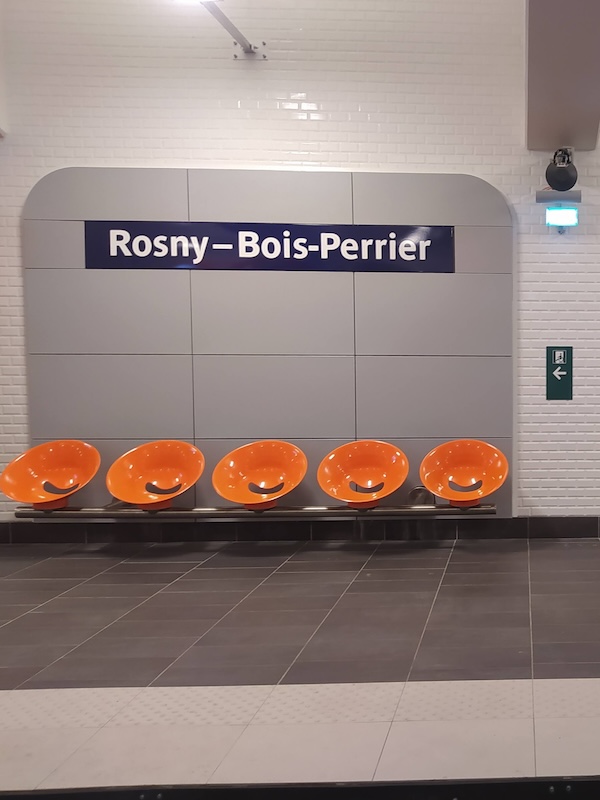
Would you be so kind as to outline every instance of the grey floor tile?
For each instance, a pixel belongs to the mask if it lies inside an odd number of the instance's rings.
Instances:
[[[541,663],[535,662],[533,669],[533,677],[536,679],[567,679],[590,678],[600,678],[600,662],[572,663],[562,663],[558,662],[546,663]]]
[[[249,593],[245,591],[223,591],[197,592],[192,589],[188,589],[182,584],[173,584],[172,586],[147,599],[148,607],[154,604],[158,607],[165,607],[170,604],[174,606],[186,605],[191,606],[201,606],[206,607],[227,605],[231,607],[235,606],[247,597]]]
[[[38,607],[34,604],[7,605],[0,604],[0,624],[13,620]]]
[[[553,642],[538,643],[534,641],[533,652],[534,662],[547,663],[560,663],[564,664],[582,662],[593,662],[600,663],[600,641],[598,639],[586,642],[573,642],[575,641],[552,643]]]
[[[257,665],[280,664],[291,664],[301,649],[301,645],[232,645],[210,646],[194,646],[176,662],[181,668],[188,667],[195,668],[200,666],[207,667],[215,667],[219,665]]]
[[[559,643],[563,642],[567,643],[591,643],[600,641],[600,624],[572,624],[554,625],[542,626],[534,621],[532,632],[534,643],[539,644],[546,642],[551,643]]]
[[[531,640],[530,627],[498,627],[490,626],[478,628],[457,626],[444,629],[430,629],[429,624],[421,645],[423,648],[453,646],[462,646],[466,648],[493,646],[503,647],[508,646],[529,647]]]
[[[512,587],[516,585],[528,588],[529,578],[527,571],[514,572],[478,573],[471,572],[467,573],[448,572],[444,575],[443,582],[443,587],[460,586],[483,585],[487,587]]]
[[[418,647],[420,635],[418,633],[390,636],[379,636],[369,633],[367,629],[357,630],[355,636],[342,635],[338,636],[320,631],[306,646],[298,656],[298,662],[313,661],[358,661],[363,660],[366,653],[375,661],[380,660],[412,660]]]
[[[380,581],[375,579],[369,580],[356,580],[348,587],[348,594],[360,594],[384,592],[387,593],[410,594],[415,593],[431,593],[432,600],[439,586],[439,578],[416,580],[386,580]]]
[[[242,627],[246,628],[287,626],[311,626],[315,628],[323,621],[329,612],[325,609],[317,610],[280,610],[258,611],[243,611],[243,603],[223,619],[219,624],[220,629],[232,627],[237,628]]]
[[[165,637],[129,639],[112,639],[105,637],[94,637],[73,650],[69,657],[87,659],[111,660],[116,659],[164,658],[173,661],[193,645],[196,641],[196,637]]]
[[[565,625],[569,626],[578,624],[585,625],[600,625],[600,605],[594,603],[593,607],[572,609],[570,608],[562,608],[551,610],[541,609],[537,606],[532,615],[534,628],[538,627],[543,628],[550,627],[555,625],[560,626]]]
[[[329,559],[317,561],[291,561],[284,564],[278,569],[278,574],[293,573],[306,573],[323,572],[327,573],[334,572],[353,572],[358,573],[366,562],[364,559],[355,560],[336,560]]]
[[[266,646],[289,645],[304,645],[316,630],[317,624],[308,625],[248,627],[227,627],[217,624],[213,629],[204,635],[198,644],[198,648],[214,646],[249,646],[262,645]]]
[[[230,567],[214,568],[209,561],[208,563],[198,566],[187,572],[181,581],[196,580],[216,580],[225,582],[243,580],[252,580],[258,583],[273,574],[274,570],[269,567]]]
[[[40,667],[14,667],[10,668],[0,667],[0,690],[11,690],[16,689],[32,677],[39,671]]]
[[[172,663],[171,658],[148,658],[108,659],[66,657],[39,672],[20,687],[25,689],[40,688],[69,688],[146,686]]]
[[[209,620],[215,623],[231,610],[234,606],[230,604],[212,605],[204,605],[199,603],[178,605],[160,605],[155,603],[151,605],[142,604],[122,617],[123,622],[141,621],[188,620]]]
[[[348,583],[333,583],[327,582],[321,575],[323,582],[316,583],[301,583],[293,584],[263,583],[251,593],[253,598],[261,598],[270,597],[274,598],[281,597],[291,598],[296,597],[309,597],[318,596],[339,598],[340,595],[344,593],[347,587]]]
[[[164,588],[165,593],[176,592],[194,592],[198,594],[205,593],[211,593],[242,592],[246,594],[250,592],[254,589],[261,583],[262,579],[229,579],[225,580],[213,579],[190,579],[185,581],[181,580],[171,583]]]
[[[119,563],[119,559],[83,559],[69,558],[67,559],[51,559],[22,570],[14,576],[20,580],[39,579],[86,579],[91,578]]]
[[[597,599],[600,598],[600,581],[577,581],[569,582],[563,580],[559,582],[553,581],[552,582],[538,581],[532,584],[532,595],[549,594],[553,594],[559,596],[570,595],[583,596],[585,595],[592,596]]]
[[[18,577],[0,579],[0,602],[4,602],[4,594],[23,593],[48,592],[55,596],[67,591],[81,583],[80,579],[59,579],[45,578],[46,579],[37,578],[25,579]]]
[[[219,686],[272,685],[277,684],[288,668],[288,664],[263,664],[241,665],[231,664],[215,666],[189,667],[182,667],[178,662],[169,668],[153,682],[152,686]]]
[[[411,671],[408,680],[412,682],[427,681],[463,681],[484,680],[488,681],[511,680],[527,680],[532,678],[532,665],[493,667],[487,667],[466,664],[462,667],[422,667],[415,665]]]
[[[46,666],[65,655],[72,649],[73,645],[62,645],[50,644],[46,645],[38,644],[32,644],[28,645],[4,645],[0,646],[0,667],[9,668],[15,668],[35,666],[41,669]]]
[[[408,593],[383,591],[376,592],[346,593],[340,601],[339,608],[349,609],[358,608],[397,607],[397,608],[423,610],[431,608],[436,592],[412,592]]]
[[[241,612],[274,611],[288,611],[319,610],[326,611],[330,610],[337,601],[337,596],[309,596],[303,597],[299,596],[285,597],[278,596],[274,597],[269,596],[265,597],[256,596],[256,592],[254,592],[243,601],[238,607]]]
[[[140,603],[144,599],[132,598],[97,597],[91,598],[80,598],[70,596],[55,598],[35,608],[35,614],[65,614],[69,615],[78,614],[84,620],[90,615],[98,613],[112,614],[115,619],[129,611]]]
[[[165,639],[184,637],[198,638],[207,632],[215,624],[213,620],[199,619],[169,619],[165,620],[120,620],[106,627],[101,634],[103,639],[115,638],[126,639],[149,638],[161,637]]]
[[[525,628],[529,630],[530,620],[530,614],[528,609],[520,612],[495,612],[487,613],[472,609],[468,612],[446,612],[437,603],[427,622],[428,631],[449,629],[492,628]]]
[[[328,661],[297,662],[293,664],[283,679],[282,684],[356,683],[361,682],[375,683],[380,682],[399,682],[406,681],[412,660],[407,658],[398,660],[376,660],[348,661],[344,660]]]
[[[107,571],[95,576],[87,581],[87,586],[110,585],[118,585],[123,584],[129,586],[137,584],[156,584],[165,585],[177,580],[179,576],[173,573],[122,573]]]
[[[431,646],[419,648],[415,661],[414,669],[424,670],[429,669],[463,669],[467,667],[477,670],[500,670],[512,668],[530,666],[531,662],[531,649],[529,645],[525,647],[514,646],[494,647],[436,647]]]
[[[529,598],[525,596],[516,596],[506,595],[481,597],[474,594],[470,598],[469,593],[464,593],[460,596],[444,596],[440,593],[436,599],[434,611],[453,613],[471,612],[476,608],[479,613],[523,613],[529,611]]]
[[[265,586],[296,584],[304,586],[308,586],[312,584],[343,584],[347,585],[356,578],[357,571],[349,571],[311,572],[296,573],[292,572],[286,573],[278,571],[265,580]]]
[[[412,567],[399,567],[396,569],[373,569],[370,565],[361,571],[359,581],[391,581],[395,582],[408,581],[427,581],[431,583],[440,582],[444,571],[441,567],[433,569],[429,567],[418,568]]]
[[[26,627],[18,625],[19,620],[0,628],[0,646],[9,645],[32,645],[36,644],[43,645],[75,645],[79,644],[95,634],[99,630],[99,626],[90,627],[78,626],[55,626],[50,628]]]
[[[88,583],[83,583],[64,593],[64,597],[100,598],[107,597],[113,598],[122,597],[148,597],[164,588],[164,584],[160,583],[148,583],[130,584],[126,583],[118,584],[92,584]]]

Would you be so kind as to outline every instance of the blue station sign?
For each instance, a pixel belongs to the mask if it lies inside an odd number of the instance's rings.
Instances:
[[[86,221],[85,226],[85,264],[87,269],[185,269],[384,272],[451,273],[455,271],[454,246],[454,228],[447,226],[311,225],[251,223],[155,222],[126,222]]]

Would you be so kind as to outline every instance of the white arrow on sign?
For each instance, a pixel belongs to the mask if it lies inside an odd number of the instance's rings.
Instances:
[[[562,376],[566,376],[568,372],[560,370],[560,367],[557,367],[553,372],[552,374],[560,381]]]

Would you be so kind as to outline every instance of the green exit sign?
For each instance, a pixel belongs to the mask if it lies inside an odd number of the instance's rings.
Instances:
[[[556,346],[546,348],[546,400],[572,400],[573,396],[573,380],[572,376],[573,358],[573,347]]]

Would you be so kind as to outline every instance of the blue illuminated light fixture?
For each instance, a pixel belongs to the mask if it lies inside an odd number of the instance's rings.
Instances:
[[[551,227],[562,228],[578,226],[579,222],[578,215],[578,208],[574,207],[560,206],[546,207],[546,225]]]

